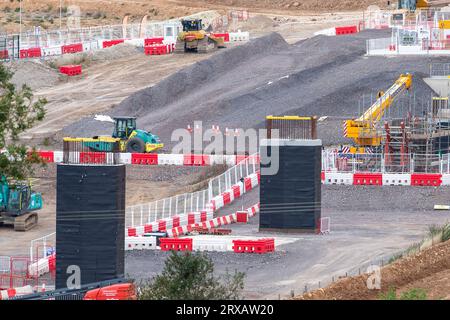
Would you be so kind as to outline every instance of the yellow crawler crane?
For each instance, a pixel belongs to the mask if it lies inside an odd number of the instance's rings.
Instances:
[[[377,127],[386,110],[391,106],[395,99],[397,97],[405,90],[409,90],[412,84],[412,74],[402,74],[386,92],[378,92],[378,98],[375,102],[362,116],[357,119],[353,119],[344,121],[344,137],[353,139],[355,146],[350,147],[350,153],[365,153],[367,147],[371,148],[380,146],[382,141],[382,135]]]

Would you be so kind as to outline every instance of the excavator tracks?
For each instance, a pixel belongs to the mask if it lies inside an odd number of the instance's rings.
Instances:
[[[33,228],[37,225],[38,221],[38,214],[34,212],[31,212],[15,218],[14,221],[14,230],[17,231],[23,231],[21,232],[27,231]]]

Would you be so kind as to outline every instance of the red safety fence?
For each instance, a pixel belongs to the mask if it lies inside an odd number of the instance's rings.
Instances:
[[[54,163],[54,152],[52,151],[39,151],[38,153],[40,158],[46,162],[49,163]]]
[[[212,35],[217,38],[223,38],[225,43],[230,41],[230,37],[229,33],[213,33]]]
[[[104,48],[106,48],[114,46],[119,44],[124,43],[124,39],[119,39],[115,40],[109,40],[103,41],[102,46]]]
[[[202,166],[209,165],[210,163],[210,157],[207,155],[201,155],[189,154],[185,154],[183,158],[183,165],[186,166]]]
[[[20,59],[29,58],[34,58],[41,57],[41,48],[30,48],[28,49],[23,49],[19,51],[19,53]]]
[[[245,211],[240,211],[236,212],[236,222],[239,223],[247,223],[248,221],[248,213]]]
[[[251,190],[252,190],[252,183],[251,178],[247,178],[249,177],[245,178],[244,179],[244,186],[245,192],[247,192]]]
[[[82,43],[77,43],[79,44],[64,45],[61,47],[62,51],[63,54],[67,54],[81,52],[83,51],[83,47]]]
[[[132,154],[131,155],[131,162],[132,164],[147,165],[158,165],[158,155],[156,154],[146,154],[134,153]]]
[[[160,241],[160,246],[162,251],[192,251],[193,246],[193,242],[192,238],[161,238]]]
[[[106,161],[106,153],[100,152],[80,152],[80,163],[85,164],[90,164],[88,163],[97,164],[104,164]]]
[[[267,239],[249,240],[233,240],[233,249],[235,253],[257,253],[259,254],[273,252],[275,251],[275,247],[274,238],[265,238]]]
[[[381,186],[383,183],[382,173],[355,173],[353,176],[353,185],[377,185]]]
[[[155,37],[153,38],[148,38],[144,39],[144,45],[145,47],[150,46],[163,44],[164,37]]]
[[[233,188],[232,189],[234,197],[235,198],[237,198],[241,196],[241,192],[240,187],[239,185],[235,185],[231,187]]]
[[[166,231],[167,229],[167,224],[165,220],[161,220],[159,221],[158,222],[158,231]]]
[[[9,59],[9,54],[8,50],[0,50],[0,59]]]
[[[168,53],[168,49],[166,45],[154,45],[152,46],[148,46],[144,47],[144,53],[147,55],[164,55]]]
[[[442,175],[440,174],[411,174],[411,186],[440,186],[442,183]]]
[[[226,205],[230,203],[231,203],[231,196],[229,192],[225,192],[223,193],[222,194],[223,200],[223,204]]]
[[[336,32],[336,35],[340,35],[353,34],[358,32],[358,27],[356,26],[346,26],[342,27],[337,27],[335,28]]]
[[[73,76],[82,74],[82,66],[80,65],[67,65],[65,66],[61,66],[60,68],[60,72],[69,76]]]

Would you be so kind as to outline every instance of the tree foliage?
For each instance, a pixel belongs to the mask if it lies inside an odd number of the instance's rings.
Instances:
[[[45,115],[45,111],[44,107],[47,102],[45,98],[34,99],[32,91],[28,86],[24,85],[18,90],[11,80],[13,75],[4,65],[0,64],[0,173],[10,178],[17,180],[22,180],[29,176],[32,172],[32,165],[36,163],[42,163],[35,152],[19,142],[19,135],[32,127],[37,121],[42,121]]]
[[[235,300],[242,299],[241,293],[244,287],[244,280],[245,274],[240,272],[235,271],[233,275],[227,272],[223,277],[218,277],[214,276],[214,265],[211,259],[201,253],[193,253],[187,252],[178,254],[174,252],[166,260],[163,272],[151,281],[140,286],[140,290],[139,299],[144,300]]]

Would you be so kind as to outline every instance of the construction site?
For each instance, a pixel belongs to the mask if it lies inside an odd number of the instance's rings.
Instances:
[[[37,157],[31,175],[18,179],[14,170],[0,172],[0,300],[135,300],[141,290],[139,286],[164,272],[171,253],[202,252],[213,262],[215,275],[224,275],[233,270],[245,273],[243,296],[245,300],[385,300],[393,289],[399,296],[420,290],[428,300],[450,300],[450,48],[450,1],[297,1],[175,1],[146,0],[85,2],[48,0],[38,2],[5,2],[0,4],[0,66],[13,73],[11,83],[18,89],[27,84],[36,100],[44,99],[45,116],[17,136],[0,140],[0,169],[13,158],[9,142],[24,144],[30,158]],[[81,270],[81,287],[73,289],[68,286],[74,264]],[[6,101],[8,86],[0,85],[1,102]]]

